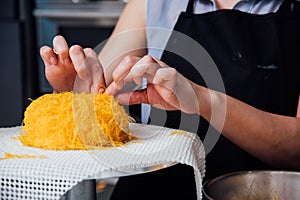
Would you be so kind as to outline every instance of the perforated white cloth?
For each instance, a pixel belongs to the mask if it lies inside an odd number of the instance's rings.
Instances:
[[[130,127],[134,135],[140,139],[131,142],[125,146],[103,150],[96,150],[82,151],[78,150],[70,151],[58,151],[46,150],[24,146],[19,140],[15,139],[20,133],[22,127],[4,128],[0,128],[0,158],[3,158],[5,152],[12,154],[22,155],[26,154],[38,157],[35,158],[26,158],[8,159],[0,160],[0,194],[1,199],[58,199],[75,185],[83,180],[125,176],[155,170],[164,165],[170,165],[174,163],[181,163],[189,165],[194,168],[198,199],[201,199],[202,179],[205,172],[205,152],[201,141],[196,135],[188,132],[181,132],[177,130],[149,125],[144,125],[132,123]]]

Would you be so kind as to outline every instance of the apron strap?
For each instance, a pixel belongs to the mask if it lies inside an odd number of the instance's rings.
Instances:
[[[299,14],[299,9],[300,1],[292,0],[284,0],[281,6],[278,11],[279,12],[284,13],[284,15],[289,16],[299,15],[300,13]]]
[[[194,2],[196,1],[192,0],[189,0],[188,5],[186,9],[186,13],[189,14],[193,14],[194,6]]]
[[[290,0],[290,9],[292,14],[295,15],[299,16],[300,14],[300,1],[292,0]]]

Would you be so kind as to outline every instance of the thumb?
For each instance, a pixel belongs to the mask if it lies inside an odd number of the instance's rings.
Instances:
[[[144,103],[149,104],[147,96],[147,90],[145,89],[141,90],[125,92],[122,92],[116,95],[116,98],[120,104],[128,105]]]

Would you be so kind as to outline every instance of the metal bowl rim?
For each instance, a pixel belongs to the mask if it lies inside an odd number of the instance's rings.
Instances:
[[[202,191],[206,199],[207,198],[209,200],[214,200],[211,196],[206,193],[206,188],[210,185],[226,178],[238,175],[255,174],[269,173],[270,174],[289,174],[293,175],[292,174],[300,175],[300,172],[298,171],[280,170],[253,170],[249,171],[241,171],[228,173],[214,178],[206,181],[205,182],[203,185]]]

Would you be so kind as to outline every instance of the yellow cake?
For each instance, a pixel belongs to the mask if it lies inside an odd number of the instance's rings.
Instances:
[[[46,94],[31,102],[24,114],[24,118],[21,135],[20,134],[19,139],[24,145],[46,149],[59,150],[92,149],[99,149],[107,147],[120,146],[135,138],[130,135],[129,122],[133,120],[127,114],[124,108],[120,106],[113,96],[105,94],[89,94],[83,93],[77,94],[70,92],[56,94]]]

